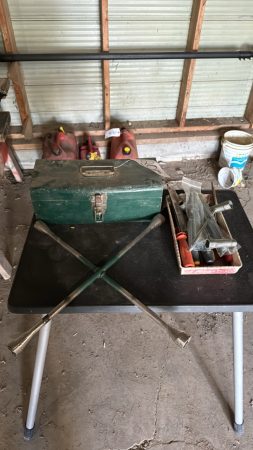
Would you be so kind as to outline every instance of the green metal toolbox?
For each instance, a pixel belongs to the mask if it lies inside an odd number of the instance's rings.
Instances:
[[[72,160],[37,160],[35,166],[30,190],[36,218],[49,223],[66,224],[74,224],[102,222],[118,222],[150,219],[161,210],[163,188],[161,176],[133,160],[100,160],[96,161]]]

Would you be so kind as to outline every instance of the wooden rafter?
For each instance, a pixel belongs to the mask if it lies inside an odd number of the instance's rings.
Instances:
[[[33,137],[32,130],[32,124],[29,106],[26,92],[23,77],[22,71],[19,63],[14,63],[10,65],[8,73],[9,78],[13,81],[13,85],[21,120],[23,127],[24,127],[23,132],[26,139],[30,139]],[[12,24],[7,0],[0,0],[0,25],[4,42],[5,48],[6,53],[17,53],[17,48]],[[12,79],[12,74],[14,74],[14,79]]]
[[[252,86],[251,93],[250,93],[247,105],[245,111],[245,115],[246,121],[247,119],[250,124],[250,127],[253,128],[253,84]]]
[[[103,98],[104,118],[105,130],[108,130],[110,127],[110,78],[109,65],[109,61],[102,61],[103,81]],[[109,38],[108,15],[108,0],[101,0],[101,28],[102,50],[104,52],[109,52]]]
[[[180,90],[178,101],[177,111],[176,116],[176,120],[180,127],[183,127],[185,123],[187,111],[191,89],[193,78],[196,60],[185,60],[184,62],[183,71]],[[190,21],[186,51],[189,52],[198,50],[205,9],[206,0],[193,0],[192,12]]]

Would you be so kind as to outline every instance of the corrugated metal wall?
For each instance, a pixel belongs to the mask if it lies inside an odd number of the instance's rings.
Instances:
[[[33,122],[35,124],[44,124],[52,122],[68,123],[95,122],[103,122],[102,85],[102,77],[101,62],[85,62],[58,62],[22,63],[23,74]],[[101,51],[100,31],[100,20],[99,1],[85,0],[78,1],[60,0],[8,0],[18,51],[24,53]],[[14,99],[11,92],[2,108],[11,110],[12,126],[20,123],[19,114],[12,103]]]
[[[34,124],[46,124],[51,122],[70,123],[103,121],[102,87],[101,62],[78,62],[22,63],[24,77],[32,118]],[[64,52],[101,51],[99,0],[8,0],[18,51],[23,53],[32,52]],[[151,61],[111,61],[110,66],[111,96],[111,118],[119,120],[162,120],[175,118],[183,65],[183,61],[169,61],[155,60]],[[110,50],[185,50],[192,4],[192,0],[130,0],[123,2],[116,0],[109,0],[109,40]],[[225,60],[197,60],[187,117],[243,116],[253,77],[253,63],[249,61]],[[253,0],[207,0],[203,27],[200,42],[200,50],[228,49],[245,49],[253,46]],[[11,90],[6,100],[2,101],[2,108],[10,111],[13,125],[21,124],[13,90]],[[6,76],[6,67],[1,63],[0,76]],[[0,41],[0,52],[4,44]]]
[[[253,74],[253,61],[248,61],[231,60],[197,60],[195,69],[193,82],[188,109],[187,118],[243,116],[252,84]],[[253,0],[207,0],[206,5],[203,25],[201,35],[199,49],[204,51],[219,50],[245,50],[252,49],[253,45]]]
[[[0,106],[3,111],[10,111],[11,115],[11,124],[16,125],[20,125],[21,123],[20,117],[13,88],[11,84],[8,94],[8,95],[5,99],[1,101],[1,106]],[[5,78],[7,73],[8,67],[7,69],[7,64],[1,62],[0,67],[0,78]],[[4,44],[1,32],[0,35],[0,52],[3,53],[5,52]]]
[[[120,120],[153,120],[174,119],[175,117],[183,65],[183,61],[177,60],[164,61],[160,60],[144,61],[115,61],[110,64],[111,94],[111,116]],[[137,51],[154,50],[185,49],[192,5],[192,0],[130,0],[121,4],[116,0],[109,0],[109,32],[110,50],[130,50]]]

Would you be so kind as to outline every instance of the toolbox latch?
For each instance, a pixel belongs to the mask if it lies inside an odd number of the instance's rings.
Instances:
[[[103,222],[104,216],[107,206],[107,194],[103,193],[104,194],[97,194],[91,195],[90,199],[91,201],[94,213],[95,222]]]

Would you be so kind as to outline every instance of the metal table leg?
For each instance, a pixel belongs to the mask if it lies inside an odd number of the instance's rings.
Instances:
[[[40,390],[43,373],[48,344],[49,337],[51,325],[51,321],[47,324],[40,330],[36,355],[33,377],[30,398],[27,418],[26,423],[24,430],[24,439],[29,440],[33,437],[35,428],[35,419],[37,408]]]
[[[240,435],[244,433],[243,410],[243,312],[233,312],[233,341],[234,363],[234,381],[235,403],[235,412],[234,429],[236,433]]]

